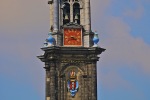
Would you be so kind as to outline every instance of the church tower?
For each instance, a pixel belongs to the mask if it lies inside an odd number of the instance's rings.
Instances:
[[[98,55],[99,55],[106,50],[98,46],[99,39],[98,36],[97,32],[92,32],[91,29],[91,19],[90,0],[49,0],[48,3],[50,7],[50,29],[48,34],[48,38],[46,40],[44,44],[44,47],[40,48],[44,51],[44,54],[37,57],[41,60],[41,61],[45,63],[46,76],[45,79],[45,100],[97,100],[97,62],[99,59]]]

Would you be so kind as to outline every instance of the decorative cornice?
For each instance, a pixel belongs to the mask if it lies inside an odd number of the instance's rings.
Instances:
[[[44,55],[37,56],[42,62],[55,61],[61,60],[61,55],[90,55],[88,56],[87,56],[86,60],[81,60],[84,61],[92,61],[90,60],[95,61],[96,61],[100,58],[96,56],[98,55],[105,51],[106,49],[98,47],[65,47],[51,46],[53,47],[48,47],[40,48],[44,51],[45,51]],[[72,57],[72,61],[71,59],[68,61],[72,62],[71,61],[73,62],[75,58],[76,57]]]
[[[83,28],[83,26],[73,22],[69,22],[71,23],[68,23],[62,26],[62,28]]]

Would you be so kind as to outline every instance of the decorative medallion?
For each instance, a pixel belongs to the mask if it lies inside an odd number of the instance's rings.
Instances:
[[[68,91],[70,92],[72,97],[74,97],[76,95],[76,91],[77,92],[79,87],[78,82],[76,78],[76,72],[73,70],[72,69],[69,73],[69,78],[67,84]]]

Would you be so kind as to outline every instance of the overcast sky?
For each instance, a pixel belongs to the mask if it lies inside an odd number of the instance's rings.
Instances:
[[[149,89],[150,91],[150,24],[150,0],[91,0],[92,22],[92,30],[95,31],[96,30],[99,34],[100,41],[99,46],[107,49],[101,56],[100,60],[98,63],[98,100],[150,100]],[[45,64],[35,57],[43,53],[40,49],[43,45],[43,43],[47,36],[49,29],[49,5],[47,4],[47,0],[0,0],[0,100],[44,100],[45,96],[45,80],[44,82],[45,74],[44,65]]]

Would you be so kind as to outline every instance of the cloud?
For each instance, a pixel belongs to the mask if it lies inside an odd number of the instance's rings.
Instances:
[[[39,94],[44,96],[44,75],[45,71],[42,67],[44,66],[42,62],[35,56],[37,56],[43,53],[41,49],[39,48],[43,46],[42,42],[45,40],[49,29],[49,10],[47,2],[40,0],[3,0],[1,1],[0,2],[0,60],[1,58],[0,65],[0,75],[5,76],[6,79],[11,79],[15,81],[20,84],[26,84],[24,85],[30,84]]]
[[[98,84],[102,83],[102,87],[113,90],[117,88],[121,88],[126,89],[131,92],[139,95],[137,96],[141,98],[143,97],[144,99],[144,94],[142,94],[138,88],[139,87],[134,87],[134,85],[128,80],[124,79],[124,77],[122,77],[118,71],[118,69],[125,67],[129,69],[130,70],[134,70],[135,73],[138,69],[138,74],[150,76],[150,61],[149,63],[150,56],[150,45],[145,43],[145,42],[142,38],[138,37],[133,37],[131,32],[133,30],[131,26],[126,23],[122,16],[114,16],[106,14],[105,15],[105,11],[109,10],[111,5],[111,2],[107,2],[106,6],[104,2],[104,5],[103,10],[96,10],[97,7],[92,7],[97,11],[93,11],[92,23],[92,29],[97,29],[97,30],[99,34],[100,41],[99,45],[107,50],[101,54],[101,57],[99,62],[98,63]],[[141,18],[144,11],[143,5],[139,5],[136,10],[138,11],[134,12],[132,18]],[[97,2],[95,6],[101,7],[98,2],[98,0],[94,1]],[[103,4],[104,0],[101,0],[102,4]],[[122,12],[125,13],[127,12]],[[138,17],[133,17],[136,16]],[[124,66],[127,65],[129,66]],[[131,74],[133,73],[128,73]]]
[[[143,70],[145,72],[149,72],[150,70],[150,66],[149,68],[150,62],[148,61],[150,58],[150,45],[145,43],[143,39],[139,37],[134,37],[131,35],[132,29],[124,20],[122,17],[118,16],[113,16],[107,15],[103,13],[102,15],[96,12],[95,13],[93,9],[92,11],[93,11],[94,18],[92,18],[93,25],[93,29],[98,29],[100,40],[100,46],[106,48],[105,54],[103,59],[104,62],[102,63],[106,64],[110,63],[115,64],[116,62],[116,64],[120,62],[120,63],[135,64],[139,65]],[[105,0],[101,0],[102,3],[97,3],[98,1],[95,2],[95,6],[99,5],[100,8],[104,1],[105,10],[104,8],[103,11],[104,12],[111,6],[111,2],[110,1],[105,4]],[[98,21],[93,21],[93,19],[95,19]],[[138,5],[140,3],[136,1]],[[101,11],[100,13],[102,13]],[[96,8],[95,9],[96,11]]]
[[[105,10],[109,8],[112,1],[113,0],[91,0],[90,3],[91,1],[91,5],[92,13],[93,13],[97,13],[98,12],[97,16],[98,14],[98,16],[102,16],[105,12]],[[94,15],[92,14],[94,18],[96,15],[95,14]]]
[[[5,34],[10,36],[15,35],[29,35],[31,34],[29,30],[38,30],[40,26],[41,28],[42,26],[42,24],[48,25],[49,23],[49,5],[47,3],[40,0],[9,0],[11,1],[6,0],[2,0],[0,4],[0,35],[1,35]],[[46,29],[49,30],[49,27]]]
[[[104,17],[107,18],[102,20],[106,23],[104,24],[103,25],[103,30],[101,30],[101,33],[99,37],[100,37],[101,41],[99,45],[102,47],[106,48],[106,50],[101,56],[100,62],[98,62],[98,72],[101,72],[99,73],[98,74],[98,82],[102,82],[102,86],[106,87],[110,89],[120,88],[121,87],[125,89],[129,89],[133,91],[136,90],[136,92],[138,95],[140,91],[131,84],[131,82],[123,78],[118,71],[121,67],[125,67],[130,69],[129,70],[133,69],[134,70],[138,70],[139,74],[144,74],[146,73],[149,77],[150,70],[150,66],[149,68],[150,62],[149,63],[150,55],[150,46],[147,44],[140,38],[133,37],[131,34],[131,27],[119,17]],[[106,71],[106,72],[104,71],[105,69]],[[127,65],[129,66],[124,66]]]
[[[135,19],[139,19],[143,16],[144,12],[144,8],[142,2],[143,1],[137,0],[133,0],[136,6],[136,8],[135,9],[131,8],[133,9],[129,8],[131,9],[127,8],[126,10],[123,14],[123,15],[134,18]]]
[[[112,71],[108,73],[104,75],[105,74],[100,73],[98,74],[102,77],[98,77],[101,79],[101,82],[99,82],[103,84],[101,85],[110,90],[113,90],[117,88],[115,87],[120,88],[125,88],[129,90],[130,89],[133,87],[132,84],[131,84],[126,80],[125,80],[118,75],[119,74],[114,71]]]
[[[117,17],[109,17],[106,22],[105,25],[105,33],[102,35],[103,40],[102,38],[101,44],[105,46],[107,50],[106,51],[107,59],[105,59],[107,62],[108,64],[108,61],[114,63],[118,63],[118,62],[130,64],[136,64],[142,67],[143,71],[148,73],[150,70],[150,66],[149,68],[150,63],[148,59],[150,59],[150,46],[144,42],[141,38],[136,38],[131,35],[131,30],[130,26],[125,23],[121,18]],[[105,34],[109,37],[103,38],[103,37]]]
[[[109,71],[106,75],[106,72],[105,74],[103,73],[99,73],[97,74],[101,77],[97,77],[102,81],[97,82],[100,84],[98,84],[98,88],[102,88],[103,89],[98,89],[102,91],[98,92],[101,98],[103,95],[103,94],[108,95],[111,96],[110,94],[116,95],[117,97],[119,96],[120,98],[124,97],[126,98],[125,96],[129,94],[133,96],[128,97],[131,98],[133,98],[137,100],[143,100],[141,99],[147,100],[147,99],[143,91],[140,90],[139,87],[138,87],[127,79],[125,79],[121,77],[118,74],[114,69],[113,71]],[[104,91],[108,91],[108,93],[106,94],[105,93]],[[122,95],[117,95],[119,94],[120,94],[120,92]],[[116,94],[115,91],[118,91]],[[113,98],[115,97],[114,95]],[[121,91],[122,92],[123,92],[122,94]]]
[[[91,14],[92,22],[91,20],[92,24],[93,25],[91,25],[93,30],[95,31],[95,29],[98,29],[93,27],[95,24],[96,23],[97,25],[99,21],[97,20],[102,19],[103,16],[104,18],[105,13],[108,9],[110,6],[112,2],[112,0],[93,0],[89,1],[91,2]]]

